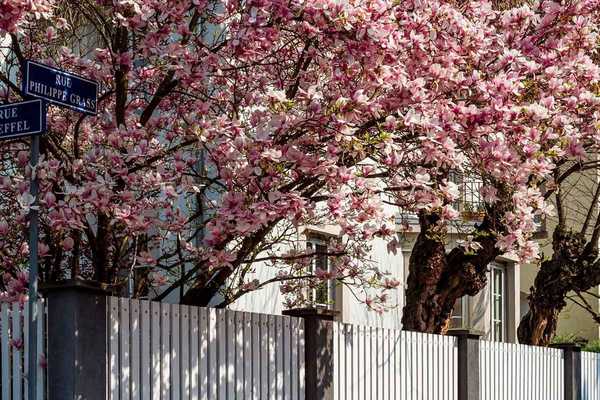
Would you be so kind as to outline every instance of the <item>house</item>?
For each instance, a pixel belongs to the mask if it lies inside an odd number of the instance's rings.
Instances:
[[[488,340],[517,343],[517,329],[521,315],[521,275],[518,260],[507,256],[500,256],[490,266],[488,277],[488,285],[474,297],[466,296],[456,303],[451,321],[451,328],[468,328],[481,331]],[[392,301],[397,307],[382,314],[371,311],[362,303],[356,300],[349,288],[341,287],[330,288],[320,295],[324,297],[323,305],[337,311],[335,319],[346,323],[400,329],[410,254],[419,230],[417,219],[415,215],[399,215],[396,226],[398,238],[402,249],[395,254],[388,251],[387,241],[378,238],[372,243],[371,259],[377,262],[381,269],[389,272],[404,284],[393,292]],[[468,179],[461,179],[458,183],[461,190],[461,198],[456,207],[464,217],[462,223],[450,229],[448,248],[452,248],[457,241],[465,238],[468,227],[475,223],[479,215],[478,211],[482,204],[479,197],[479,181]],[[283,310],[284,299],[277,282],[243,296],[231,305],[231,309],[276,314],[280,314]],[[318,250],[320,246],[327,246],[327,238],[334,238],[338,233],[334,227],[312,227],[298,228],[297,240],[305,243],[308,248],[314,248]],[[256,278],[262,282],[276,274],[267,264],[256,267]],[[326,260],[320,260],[313,261],[321,267],[326,264]]]

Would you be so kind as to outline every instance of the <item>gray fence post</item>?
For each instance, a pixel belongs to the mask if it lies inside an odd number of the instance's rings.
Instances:
[[[582,381],[581,374],[581,347],[576,344],[569,343],[565,344],[556,344],[551,346],[563,350],[564,362],[564,400],[581,400],[581,385]]]
[[[306,309],[299,309],[285,310],[283,314],[295,317],[300,317],[304,319],[305,341],[305,398],[313,400],[334,400],[333,373],[334,363],[333,346],[333,319],[336,312],[332,310],[317,308],[308,308]]]
[[[107,335],[106,314],[107,300],[106,293],[97,287],[80,281],[69,281],[62,284],[43,287],[43,291],[47,300],[48,372],[48,400],[106,400]]]
[[[479,350],[479,340],[483,333],[479,331],[459,329],[452,329],[448,331],[448,335],[456,336],[458,341],[458,400],[480,400],[480,384],[479,379],[480,373]]]

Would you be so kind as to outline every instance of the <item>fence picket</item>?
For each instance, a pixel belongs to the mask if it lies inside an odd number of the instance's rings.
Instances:
[[[140,303],[140,340],[141,344],[140,365],[140,372],[141,380],[140,385],[141,398],[142,400],[151,399],[151,379],[150,381],[151,373],[151,347],[150,336],[151,332],[150,319],[150,303],[144,301]]]
[[[276,344],[276,338],[275,321],[273,317],[272,317],[267,320],[268,328],[268,346],[269,350],[268,355],[269,379],[269,398],[274,399],[276,395],[277,385],[277,372],[276,357],[277,351]]]
[[[119,370],[120,378],[120,400],[130,400],[131,371],[130,366],[130,347],[131,343],[130,324],[130,316],[129,311],[130,301],[127,299],[120,299],[119,304],[119,318],[120,322],[119,341],[120,366]]]
[[[291,345],[290,328],[290,317],[283,317],[283,337],[284,349],[289,349]],[[292,399],[291,394],[291,378],[288,374],[284,374],[284,399],[288,400]],[[290,369],[292,365],[291,362],[291,352],[283,350],[284,369]]]
[[[208,370],[207,379],[209,390],[208,399],[213,400],[217,400],[218,391],[217,393],[219,372],[218,365],[217,318],[217,314],[215,309],[209,309],[208,312]]]
[[[251,345],[252,339],[252,326],[251,315],[248,313],[244,313],[244,351],[243,355],[244,359],[244,399],[252,399],[252,347]],[[283,374],[282,367],[277,368],[279,373]],[[278,335],[282,334],[280,325],[278,328]],[[279,321],[280,317],[275,317]],[[277,356],[281,356],[279,352]]]
[[[119,398],[120,371],[119,364],[119,308],[118,299],[111,297],[108,301],[108,307],[110,311],[108,320],[109,328],[108,337],[109,335],[109,366],[110,370],[109,375],[109,380],[110,384],[109,395],[110,400],[118,400]]]
[[[227,334],[226,338],[220,338],[222,339],[226,339],[227,351],[227,363],[226,361],[227,369],[227,399],[235,399],[236,382],[235,378],[236,366],[236,357],[235,352],[236,348],[235,343],[236,336],[235,327],[235,312],[228,312],[226,318],[227,324],[226,328]]]
[[[170,333],[171,327],[171,308],[169,304],[161,304],[160,338],[161,348],[160,353],[161,367],[160,365],[161,381],[161,400],[170,400],[171,392],[171,337]]]
[[[170,339],[171,340],[170,347],[170,381],[171,387],[170,396],[170,400],[180,400],[181,392],[180,390],[182,381],[181,380],[181,352],[180,348],[181,334],[180,328],[181,320],[181,306],[171,305],[170,308],[170,317],[169,319],[171,324],[170,331],[171,332]]]
[[[244,398],[244,328],[244,312],[236,312],[235,321],[236,358],[235,391],[235,398]],[[272,364],[274,364],[273,360]]]
[[[180,312],[181,318],[180,327],[181,331],[180,348],[180,370],[181,388],[180,395],[182,400],[190,400],[191,386],[191,374],[192,372],[190,359],[191,355],[190,336],[190,314],[191,308],[187,306],[182,306]]]
[[[200,347],[199,366],[199,383],[200,399],[209,399],[209,354],[208,356],[209,348],[209,318],[208,309],[200,308],[199,311],[199,343]]]
[[[189,307],[190,321],[190,388],[189,399],[192,400],[199,398],[199,392],[200,354],[199,344],[200,340],[199,328],[200,330],[199,314],[199,310],[193,307]]]
[[[227,348],[227,343],[226,320],[225,310],[217,309],[216,312],[217,329],[216,338],[216,348],[218,352],[216,360],[216,367],[218,371],[218,379],[217,396],[218,400],[227,400],[227,377],[228,371]]]
[[[299,400],[305,400],[306,396],[305,379],[306,370],[305,366],[304,351],[305,340],[304,333],[304,319],[299,319],[301,320],[297,320],[298,324],[298,332],[297,330],[298,338],[298,351],[299,355],[298,360],[298,379],[300,384],[299,393],[300,391]]]
[[[141,400],[140,365],[141,358],[140,353],[140,305],[139,300],[131,300],[130,309],[131,348],[130,360],[131,376],[131,400]]]
[[[262,314],[259,319],[260,327],[259,333],[260,341],[260,387],[261,399],[269,397],[269,368],[268,361],[269,357],[268,336],[269,332],[267,323],[268,319],[267,315]],[[291,371],[293,376],[295,371],[297,371],[297,368]],[[294,347],[290,351],[295,352]]]
[[[160,303],[154,302],[151,305],[151,360],[152,376],[151,380],[152,384],[152,400],[161,400],[161,387],[162,377],[161,370],[162,366],[161,349],[161,307]]]

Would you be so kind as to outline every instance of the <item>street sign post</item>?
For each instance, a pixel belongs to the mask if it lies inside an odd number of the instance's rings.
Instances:
[[[0,140],[31,136],[31,155],[30,162],[32,170],[30,191],[33,201],[29,209],[29,294],[28,309],[29,313],[28,324],[29,333],[27,347],[28,345],[28,399],[36,400],[37,373],[39,362],[37,355],[37,320],[39,311],[37,306],[38,294],[38,242],[39,232],[38,209],[38,200],[39,184],[36,172],[40,149],[39,136],[46,132],[46,114],[48,103],[74,110],[89,115],[97,115],[98,83],[62,70],[28,60],[22,66],[23,70],[22,95],[29,100],[0,106]]]
[[[27,136],[31,136],[31,160],[32,172],[30,188],[30,193],[33,197],[34,201],[29,210],[29,243],[30,249],[29,291],[28,310],[29,314],[28,327],[29,331],[28,352],[28,363],[29,367],[28,376],[28,394],[30,399],[35,399],[35,392],[37,377],[37,368],[39,361],[37,357],[37,348],[36,329],[38,316],[37,300],[38,294],[38,252],[37,248],[38,242],[38,214],[37,210],[38,196],[38,181],[35,172],[39,157],[39,135],[46,132],[46,105],[39,99],[15,103],[0,105],[0,140],[14,139]]]
[[[53,104],[71,109],[80,112],[93,115],[97,114],[98,83],[94,81],[58,69],[29,60],[24,62],[23,73],[23,91],[24,95],[43,99]]]

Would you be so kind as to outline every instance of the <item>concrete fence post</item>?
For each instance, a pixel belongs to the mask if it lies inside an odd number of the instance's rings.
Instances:
[[[69,281],[59,285],[46,286],[42,290],[47,300],[48,324],[47,330],[48,342],[47,358],[48,364],[48,400],[105,400],[107,388],[107,326],[106,322],[107,304],[107,294],[96,286],[82,281]]]
[[[448,331],[448,335],[457,337],[458,345],[458,400],[480,400],[480,368],[479,355],[480,337],[484,334],[479,331],[464,329],[452,329]]]
[[[334,400],[333,373],[334,368],[333,339],[333,320],[336,312],[328,309],[314,308],[308,308],[304,309],[297,309],[285,310],[282,314],[290,316],[304,318],[305,340],[305,383],[306,399],[315,400]]]
[[[581,400],[581,385],[582,381],[581,372],[581,348],[578,344],[556,344],[551,346],[563,350],[564,362],[564,400]]]

